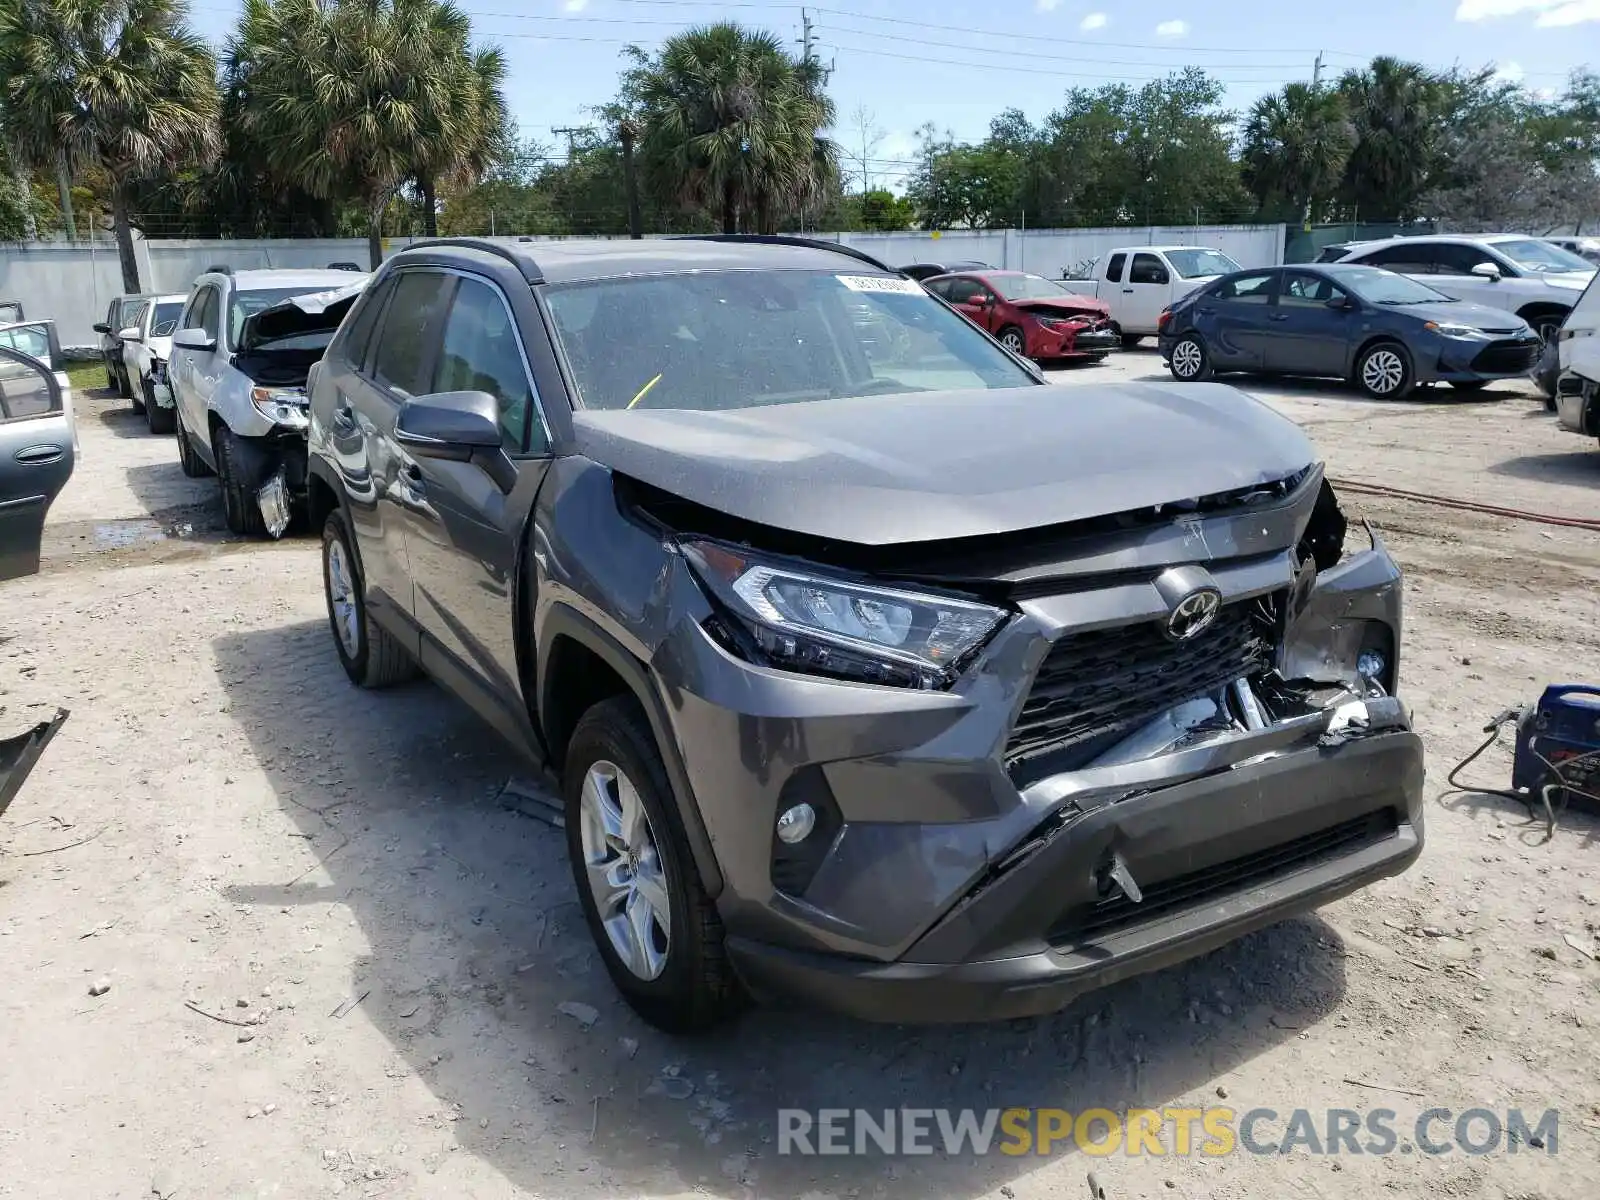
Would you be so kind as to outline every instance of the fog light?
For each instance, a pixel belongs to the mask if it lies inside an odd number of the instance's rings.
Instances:
[[[1387,662],[1385,656],[1378,650],[1365,650],[1358,657],[1357,664],[1357,671],[1363,677],[1369,680],[1380,681],[1384,678],[1387,668]]]
[[[777,838],[785,844],[793,845],[803,841],[815,828],[817,820],[817,812],[809,803],[801,803],[788,809],[779,816],[776,829]]]

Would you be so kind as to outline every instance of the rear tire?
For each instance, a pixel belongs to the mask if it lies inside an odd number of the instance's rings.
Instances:
[[[1368,395],[1376,399],[1399,400],[1410,394],[1416,383],[1410,353],[1399,342],[1380,342],[1365,350],[1358,361],[1355,374],[1357,382]]]
[[[144,397],[144,408],[148,429],[153,434],[167,434],[174,431],[175,415],[174,410],[161,407],[155,398],[153,383],[147,379],[141,379],[141,387]]]
[[[325,599],[336,650],[345,673],[356,686],[368,689],[382,688],[413,679],[417,673],[417,662],[387,630],[371,620],[365,607],[364,586],[360,569],[342,513],[335,511],[329,515],[322,530],[323,548],[322,560]]]
[[[266,533],[265,520],[256,501],[256,491],[262,484],[252,466],[252,456],[230,429],[224,426],[217,429],[214,439],[214,447],[227,527],[233,533],[258,537]]]
[[[1208,353],[1203,342],[1197,334],[1189,333],[1180,338],[1174,345],[1168,362],[1170,373],[1180,382],[1195,382],[1210,379],[1213,373]]]
[[[173,426],[178,446],[180,466],[185,476],[191,478],[204,478],[214,473],[195,450],[175,407],[172,411],[173,419]]]
[[[1143,340],[1143,335],[1127,334],[1120,334],[1121,344],[1124,349],[1131,349],[1137,347]]]
[[[731,1018],[747,1000],[727,956],[721,919],[700,878],[676,806],[663,762],[644,710],[629,694],[598,702],[579,720],[566,750],[563,789],[569,855],[580,900],[592,935],[613,982],[633,1010],[648,1023],[673,1035],[707,1030]],[[609,896],[610,927],[602,918],[598,903]],[[642,948],[623,960],[617,944]],[[655,905],[667,906],[668,921],[660,922]]]

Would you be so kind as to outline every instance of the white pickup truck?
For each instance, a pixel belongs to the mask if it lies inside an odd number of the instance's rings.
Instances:
[[[1217,277],[1243,268],[1227,255],[1213,248],[1186,246],[1139,246],[1116,248],[1097,258],[1077,290],[1086,290],[1085,283],[1094,285],[1092,294],[1109,304],[1111,323],[1127,347],[1135,344],[1143,337],[1158,333],[1158,316],[1164,307]]]

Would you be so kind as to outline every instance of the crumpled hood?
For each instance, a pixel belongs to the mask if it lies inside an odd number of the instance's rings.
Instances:
[[[248,316],[242,324],[239,349],[247,351],[284,338],[316,332],[335,330],[363,291],[368,277],[362,274],[349,286],[292,297]]]
[[[1044,385],[998,390],[931,392],[813,401],[721,412],[683,410],[577,411],[573,422],[580,452],[614,471],[718,512],[777,529],[861,545],[889,545],[969,537],[1041,527],[1204,496],[1286,478],[1315,461],[1312,447],[1296,425],[1226,384],[1130,384],[1066,388]]]
[[[1071,316],[1076,315],[1109,316],[1110,308],[1106,301],[1090,297],[1074,295],[1070,297],[1064,296],[1057,299],[1036,299],[1011,301],[1012,306],[1028,311],[1045,315]]]

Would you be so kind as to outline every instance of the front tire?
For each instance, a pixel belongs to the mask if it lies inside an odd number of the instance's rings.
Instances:
[[[173,432],[175,423],[175,411],[161,407],[155,398],[154,385],[148,378],[141,378],[141,388],[144,398],[144,408],[148,429],[153,434],[165,434]]]
[[[265,520],[256,499],[256,492],[262,482],[257,478],[258,472],[252,469],[251,454],[231,430],[224,426],[217,429],[214,441],[218,477],[221,487],[226,525],[232,533],[251,536],[261,536],[266,534]]]
[[[1121,334],[1121,344],[1124,349],[1132,349],[1137,347],[1143,340],[1143,335],[1129,334]]]
[[[175,408],[173,412],[174,430],[178,447],[180,466],[184,475],[190,478],[203,478],[212,474],[211,469],[194,449],[192,442]]]
[[[1174,378],[1182,382],[1204,381],[1212,376],[1212,369],[1208,354],[1202,341],[1196,334],[1185,334],[1174,344],[1169,360],[1169,369]]]
[[[566,751],[563,790],[569,857],[586,920],[610,976],[628,1004],[649,1024],[674,1034],[704,1031],[730,1018],[744,1003],[744,994],[725,952],[723,927],[715,906],[704,890],[675,805],[666,770],[644,711],[632,696],[618,696],[597,703],[579,720]]]
[[[1356,380],[1367,394],[1376,399],[1397,400],[1409,395],[1416,383],[1410,353],[1397,342],[1381,342],[1367,349],[1362,355],[1356,366]]]
[[[341,512],[330,513],[322,530],[324,590],[331,630],[341,665],[351,681],[359,687],[373,689],[390,686],[415,677],[416,662],[387,630],[371,620],[365,607],[364,586],[352,542]]]
[[[1026,357],[1026,340],[1023,332],[1018,326],[1006,326],[996,336],[1003,346],[1019,357]]]

